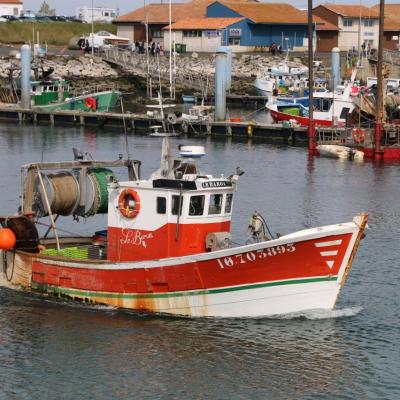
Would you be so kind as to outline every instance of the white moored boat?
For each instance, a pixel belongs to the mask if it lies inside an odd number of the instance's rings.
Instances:
[[[346,146],[338,145],[318,145],[317,150],[320,156],[332,158],[336,158],[348,160],[363,161],[364,157],[364,152]]]

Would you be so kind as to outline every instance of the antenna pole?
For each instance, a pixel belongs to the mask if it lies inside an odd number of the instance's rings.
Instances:
[[[383,56],[384,14],[384,0],[380,0],[379,28],[379,40],[378,51],[377,74],[377,84],[376,107],[375,137],[375,147],[374,158],[378,160],[382,159],[382,152],[380,148],[381,133],[383,129],[382,123],[383,103]]]
[[[313,99],[313,88],[314,84],[313,73],[313,14],[313,0],[308,0],[308,55],[309,89],[309,120],[308,131],[309,147],[308,145],[310,155],[316,155],[316,146],[314,141],[315,137],[315,130],[313,114],[314,110]]]

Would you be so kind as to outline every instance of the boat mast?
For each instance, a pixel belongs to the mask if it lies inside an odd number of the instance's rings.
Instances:
[[[170,78],[169,76],[170,84],[170,97],[172,100],[173,96],[172,77],[172,26],[171,28],[172,20],[172,9],[171,0],[169,0],[169,41],[170,53],[169,62]]]
[[[309,89],[309,123],[308,128],[309,150],[309,154],[313,155],[316,151],[316,148],[314,140],[315,133],[314,126],[313,111],[314,113],[313,94],[313,87],[314,83],[313,74],[313,0],[308,0],[308,55]]]
[[[375,150],[374,155],[375,159],[380,160],[382,157],[382,152],[380,148],[380,143],[382,127],[383,100],[383,45],[384,23],[384,0],[380,0],[379,28],[378,60],[377,65],[377,84],[376,107],[375,137]]]

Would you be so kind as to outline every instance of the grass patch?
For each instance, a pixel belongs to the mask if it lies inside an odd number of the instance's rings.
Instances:
[[[36,40],[36,33],[38,30],[40,37],[40,42],[50,45],[68,46],[73,38],[83,35],[87,35],[91,33],[91,24],[78,23],[72,22],[0,22],[0,36],[2,44],[12,44],[31,43],[34,35]],[[105,30],[111,33],[115,34],[117,29],[115,25],[107,23],[94,23],[94,32]]]

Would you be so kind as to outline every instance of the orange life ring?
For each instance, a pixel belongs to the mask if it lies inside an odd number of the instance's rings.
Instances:
[[[85,100],[85,107],[94,110],[96,110],[97,106],[97,103],[95,98],[91,97],[87,97]]]
[[[124,217],[129,218],[135,218],[139,214],[140,210],[140,198],[138,194],[135,190],[131,189],[124,189],[120,194],[118,202],[120,212]]]
[[[364,142],[365,138],[365,134],[364,130],[363,130],[359,128],[355,128],[353,131],[353,138],[356,143],[360,143]]]

